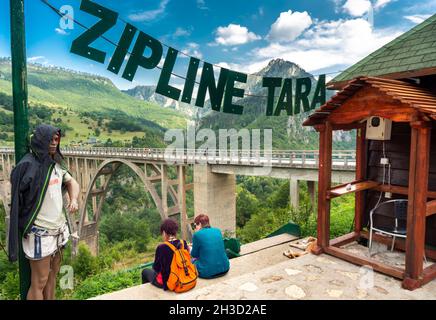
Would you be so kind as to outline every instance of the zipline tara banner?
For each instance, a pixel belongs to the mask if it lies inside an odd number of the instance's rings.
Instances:
[[[246,90],[236,87],[237,83],[246,84],[248,75],[243,73],[220,67],[218,81],[216,82],[214,69],[212,64],[205,62],[201,65],[200,59],[191,56],[186,74],[184,86],[182,90],[170,85],[170,79],[179,54],[177,49],[169,47],[164,62],[156,88],[156,92],[169,98],[190,104],[192,99],[198,71],[202,67],[195,103],[196,107],[203,107],[208,91],[212,110],[241,115],[244,107],[234,102],[234,98],[243,98]],[[268,92],[266,112],[266,116],[278,116],[284,113],[289,116],[312,110],[318,105],[324,105],[326,98],[325,75],[320,75],[315,86],[309,77],[293,79],[289,78],[264,77],[262,83]],[[157,67],[163,56],[163,46],[161,42],[126,22],[124,30],[117,44],[113,43],[116,48],[109,62],[107,69],[111,72],[118,75],[127,56],[127,63],[121,75],[126,80],[133,81],[139,67],[152,70]],[[118,19],[118,13],[104,7],[89,0],[82,0],[80,10],[97,17],[101,20],[73,41],[70,52],[104,64],[108,53],[90,46],[92,43],[115,26]],[[133,40],[138,33],[132,52],[128,52]],[[145,50],[152,53],[144,57]],[[279,91],[279,99],[274,98]],[[295,94],[293,97],[293,87]]]

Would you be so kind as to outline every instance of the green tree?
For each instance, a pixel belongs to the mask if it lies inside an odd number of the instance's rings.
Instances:
[[[250,218],[259,208],[259,203],[258,199],[241,185],[238,185],[237,188],[236,213],[237,211],[236,218],[237,226],[240,227],[244,226],[245,224]]]
[[[146,222],[136,217],[131,214],[124,214],[114,213],[102,219],[100,229],[101,233],[105,234],[109,242],[113,243],[120,242],[124,240],[133,240],[136,245],[136,249],[141,252],[146,250],[148,242],[150,238],[150,232]]]
[[[80,280],[86,279],[88,277],[95,274],[99,271],[98,268],[98,262],[97,258],[93,256],[86,245],[80,244],[78,249],[78,253],[75,259],[73,259],[72,264],[74,271],[76,277]]]

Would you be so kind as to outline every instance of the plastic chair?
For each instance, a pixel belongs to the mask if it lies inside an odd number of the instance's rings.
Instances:
[[[392,236],[393,237],[391,250],[392,252],[394,248],[396,237],[406,238],[407,211],[407,207],[408,199],[396,199],[383,202],[378,205],[370,211],[369,253],[371,257],[372,240],[372,236],[374,231]],[[374,223],[377,215],[382,216],[393,222],[389,224],[378,225]],[[393,206],[393,215],[385,214],[388,212],[389,206]]]

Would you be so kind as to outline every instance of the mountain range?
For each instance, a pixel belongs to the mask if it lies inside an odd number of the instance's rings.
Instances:
[[[53,114],[49,120],[63,121],[69,143],[86,142],[90,136],[97,136],[102,141],[107,140],[129,142],[135,137],[149,136],[158,138],[160,146],[163,142],[163,134],[166,128],[185,128],[188,121],[194,121],[197,128],[226,129],[234,128],[263,129],[273,129],[273,145],[275,149],[315,149],[318,144],[318,134],[311,128],[303,127],[302,122],[308,117],[307,113],[290,116],[283,115],[270,117],[265,115],[267,89],[262,86],[262,77],[296,78],[307,77],[311,78],[312,82],[316,81],[312,75],[294,63],[280,59],[270,60],[268,65],[261,70],[249,76],[247,82],[243,87],[249,96],[239,99],[236,103],[244,106],[244,115],[236,115],[213,111],[207,101],[204,108],[195,107],[194,102],[190,105],[176,101],[155,93],[155,86],[140,86],[124,91],[119,90],[110,80],[104,77],[60,68],[28,63],[29,109],[48,108]],[[11,107],[6,106],[11,99],[11,74],[10,59],[4,57],[0,62],[0,115],[4,114],[3,118],[11,117]],[[353,135],[348,132],[337,132],[335,136],[335,148],[352,148],[354,144]],[[0,132],[6,132],[8,136],[0,136],[0,144],[11,144],[13,127],[11,123],[5,124],[0,123]],[[36,122],[44,120],[36,117]],[[331,96],[329,91],[327,98]]]

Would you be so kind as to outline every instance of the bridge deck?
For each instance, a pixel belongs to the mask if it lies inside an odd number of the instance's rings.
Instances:
[[[234,151],[218,150],[212,150],[176,149],[136,148],[106,148],[102,147],[84,148],[74,148],[66,147],[61,150],[65,156],[82,158],[101,159],[119,158],[133,160],[172,164],[227,164],[231,165],[285,167],[306,168],[318,168],[319,151],[315,150],[238,150]],[[332,158],[332,164],[333,168],[348,170],[354,170],[356,165],[355,151],[351,150],[334,151]],[[13,154],[15,149],[6,147],[0,147],[0,154]]]

